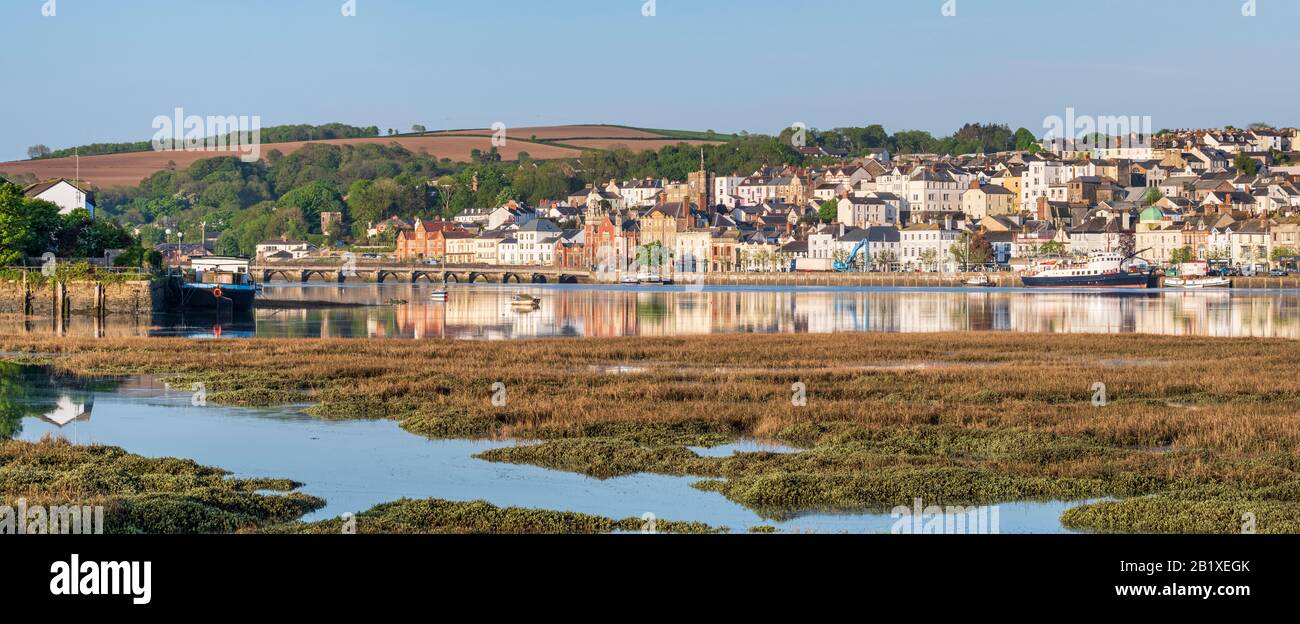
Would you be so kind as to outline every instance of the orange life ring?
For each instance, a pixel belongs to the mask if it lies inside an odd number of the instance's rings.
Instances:
[[[223,295],[223,291],[218,287],[213,290],[213,294],[214,298],[220,299]]]

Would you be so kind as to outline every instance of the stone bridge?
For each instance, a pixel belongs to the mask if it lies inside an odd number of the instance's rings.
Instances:
[[[358,263],[349,267],[338,263],[331,264],[281,263],[254,263],[249,269],[253,279],[265,284],[277,278],[287,282],[308,283],[313,281],[340,284],[350,281],[380,283],[418,283],[423,280],[432,283],[528,283],[543,284],[550,283],[573,284],[591,281],[590,271],[579,269],[537,266],[504,267],[500,266],[414,265],[378,265]]]

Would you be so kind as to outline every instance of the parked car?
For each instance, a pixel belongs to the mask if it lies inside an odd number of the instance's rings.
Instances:
[[[1288,277],[1290,273],[1283,269],[1274,269],[1269,271],[1269,276],[1274,277]]]

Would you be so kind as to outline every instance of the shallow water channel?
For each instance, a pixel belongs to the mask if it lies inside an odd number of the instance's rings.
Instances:
[[[653,514],[657,519],[698,521],[742,532],[756,526],[771,526],[783,532],[830,533],[888,533],[898,521],[915,522],[886,513],[798,513],[770,519],[714,493],[690,487],[699,478],[641,474],[602,480],[533,466],[493,463],[472,457],[491,448],[528,443],[519,441],[430,440],[405,432],[393,421],[323,421],[302,413],[303,406],[257,409],[197,404],[191,389],[168,388],[154,379],[94,380],[52,375],[46,368],[0,363],[0,432],[31,442],[52,434],[76,443],[118,446],[142,456],[186,458],[231,471],[235,476],[288,478],[305,484],[301,491],[327,500],[326,506],[304,519],[315,520],[364,511],[376,504],[403,498],[436,498],[461,501],[482,500],[498,505],[584,512],[618,519]],[[997,530],[1003,533],[1065,533],[1059,521],[1061,512],[1079,502],[1027,502],[996,505]],[[694,451],[707,457],[749,452],[797,452],[789,448],[753,441]]]

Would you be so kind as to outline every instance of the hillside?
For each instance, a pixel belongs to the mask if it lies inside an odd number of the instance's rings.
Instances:
[[[652,131],[619,126],[597,125],[571,125],[563,126],[508,128],[506,145],[498,150],[504,160],[515,160],[522,151],[535,159],[573,158],[580,156],[582,149],[609,149],[620,145],[636,151],[653,150],[677,143],[708,144],[716,141],[683,138],[697,133],[670,131]],[[80,162],[80,179],[102,188],[133,186],[153,173],[174,164],[178,168],[187,167],[195,161],[218,156],[237,155],[231,152],[165,152],[146,151],[81,157]],[[413,152],[426,152],[431,155],[456,161],[470,161],[472,150],[491,151],[493,132],[490,128],[438,131],[416,135],[311,141],[315,143],[350,145],[371,143],[386,144],[396,143]],[[75,158],[51,158],[0,163],[0,173],[12,177],[28,174],[40,179],[77,176],[77,164]],[[310,142],[262,144],[261,151],[263,159],[272,149],[288,155]]]

